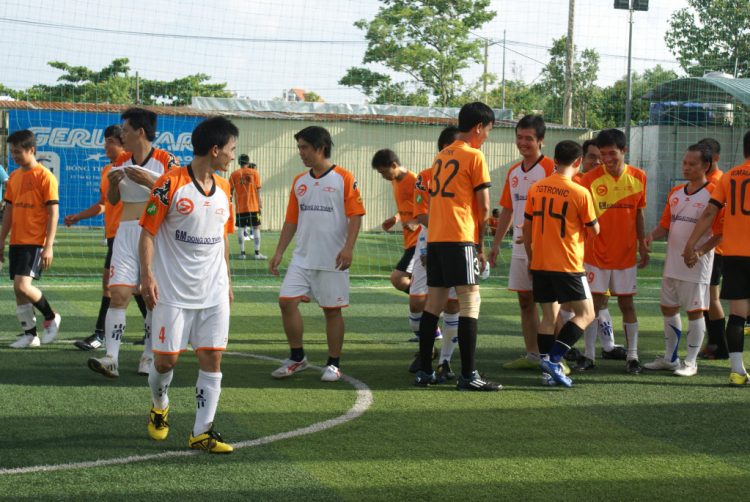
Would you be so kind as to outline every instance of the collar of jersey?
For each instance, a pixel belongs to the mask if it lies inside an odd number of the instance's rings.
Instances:
[[[216,190],[216,180],[213,174],[212,177],[213,184],[209,194],[205,194],[203,187],[198,183],[194,176],[191,163],[186,166],[189,175],[194,185],[200,194],[205,195],[203,196],[209,197],[213,196]]]
[[[312,177],[315,179],[320,179],[325,176],[329,173],[336,167],[337,167],[334,163],[327,171],[320,175],[321,176],[316,177],[312,169],[311,168],[309,172],[311,177]]]
[[[134,155],[131,155],[131,160],[134,166],[142,167],[146,165],[151,158],[155,150],[153,146],[145,159],[144,160],[142,164],[136,164],[134,160]]]
[[[528,170],[524,169],[524,164],[522,160],[520,166],[522,172],[527,173],[542,161],[543,158],[545,157],[543,153],[538,159]]]
[[[694,195],[704,189],[711,182],[707,181],[706,183],[699,188],[694,192],[690,193],[688,193],[688,187],[690,183],[689,182],[685,184],[684,189],[683,189],[686,196],[690,196]]]

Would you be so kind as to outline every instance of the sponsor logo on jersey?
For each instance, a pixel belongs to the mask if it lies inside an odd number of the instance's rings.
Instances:
[[[333,212],[333,207],[331,206],[314,205],[300,204],[300,210],[303,211],[316,211],[329,212]]]
[[[313,186],[319,186],[320,185],[319,182],[316,181]]]
[[[672,222],[681,221],[682,221],[694,224],[697,223],[698,219],[680,215],[672,215],[671,220]]]
[[[209,201],[205,201],[203,205],[203,207],[210,207],[211,205]]]
[[[149,203],[146,208],[146,213],[152,216],[157,213],[157,208],[156,204],[152,202],[153,203]]]
[[[693,207],[700,209],[702,209],[706,206],[704,204],[697,202],[693,204]]]
[[[193,211],[194,207],[193,203],[190,199],[184,198],[179,200],[178,200],[175,206],[178,213],[183,215],[188,215]]]
[[[608,188],[605,186],[607,185],[598,185],[596,189],[596,193],[600,196],[605,196],[608,192]]]
[[[518,183],[518,178],[514,176],[511,180],[511,185],[513,188],[517,187]]]
[[[362,199],[363,198],[359,197],[357,198],[357,202],[361,204],[362,203]],[[722,221],[723,223],[723,218]]]
[[[632,209],[636,206],[634,204],[620,203],[616,203],[612,204],[605,202],[598,202],[598,206],[600,210],[615,209]]]
[[[323,188],[323,191],[326,192],[332,193],[336,191],[336,189],[332,187],[328,186]]]
[[[427,191],[423,183],[422,177],[421,173],[417,178],[415,185],[415,189],[421,191],[425,192]]]
[[[422,203],[423,199],[423,198],[422,194],[417,194],[416,199],[415,199],[417,204]]]
[[[353,184],[352,189],[355,190],[358,188],[358,183],[355,178]]]
[[[224,208],[220,208],[216,210],[215,213],[216,214],[223,216],[226,215],[226,212]]]
[[[679,203],[679,199],[677,197],[673,197],[670,202],[670,206],[673,208]]]
[[[204,237],[194,236],[188,235],[186,231],[176,230],[175,233],[175,239],[180,241],[193,244],[206,245],[213,245],[223,241],[223,237]]]
[[[297,192],[298,196],[302,196],[306,193],[307,189],[307,186],[303,184],[298,187]]]
[[[166,180],[162,186],[153,189],[153,196],[158,197],[159,200],[163,205],[168,206],[169,204],[169,191],[171,180]]]

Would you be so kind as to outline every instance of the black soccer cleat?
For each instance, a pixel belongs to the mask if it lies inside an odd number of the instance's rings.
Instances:
[[[95,333],[83,340],[74,341],[74,345],[78,348],[85,351],[94,350],[98,349],[104,346],[104,337],[95,332]]]
[[[475,370],[471,378],[466,379],[460,373],[457,380],[456,389],[460,391],[491,392],[502,390],[502,385],[491,381],[480,374]]]
[[[438,366],[437,373],[441,374],[448,380],[452,380],[455,378],[455,374],[452,370],[449,361],[444,361]]]
[[[616,346],[611,350],[606,352],[603,348],[601,353],[602,359],[619,360],[627,360],[627,351],[622,347]]]
[[[445,376],[433,371],[432,374],[428,374],[420,370],[418,370],[416,378],[415,376],[414,385],[420,387],[425,387],[435,385],[440,385],[445,384],[446,381]]]
[[[583,354],[576,348],[572,348],[565,354],[564,359],[569,362],[578,362],[579,358],[583,358]]]
[[[582,371],[580,372],[591,370],[595,368],[594,360],[589,358],[584,357],[583,360],[572,366],[571,369],[577,371]]]
[[[627,361],[626,373],[631,374],[635,374],[633,375],[641,374],[643,370],[641,363],[636,359],[632,359]]]
[[[416,351],[414,360],[409,364],[408,371],[411,373],[416,373],[420,370],[421,366],[420,355],[419,351]],[[436,360],[439,354],[436,348],[433,345],[432,354],[432,360]]]

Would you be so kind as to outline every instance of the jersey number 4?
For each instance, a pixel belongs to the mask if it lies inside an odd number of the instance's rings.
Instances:
[[[438,178],[442,169],[442,160],[437,158],[433,166],[433,167],[437,166],[437,169],[433,178],[429,192],[429,195],[433,197],[437,196],[438,194],[443,197],[450,198],[455,197],[455,194],[446,190],[448,186],[458,172],[459,170],[459,163],[455,160],[451,160],[446,163],[445,166],[446,171],[453,167],[453,170],[445,181],[444,185],[441,190],[440,182]]]
[[[549,217],[560,220],[560,237],[565,238],[565,229],[566,231],[565,218],[568,207],[568,201],[564,202],[560,213],[555,213],[553,209],[554,203],[554,199],[550,199],[547,214]],[[541,216],[541,226],[542,234],[544,234],[545,211],[547,199],[546,197],[541,197],[541,211],[533,211],[533,216]],[[535,201],[532,197],[532,205]]]

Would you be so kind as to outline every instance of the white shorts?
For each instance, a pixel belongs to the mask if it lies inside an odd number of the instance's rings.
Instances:
[[[511,257],[511,262],[508,283],[508,290],[512,291],[529,292],[533,292],[533,285],[528,276],[528,259],[517,257]]]
[[[114,242],[112,257],[110,267],[110,276],[109,287],[119,286],[132,287],[136,291],[140,283],[140,272],[139,243],[141,232],[141,228],[137,220],[120,222]]]
[[[661,306],[669,308],[682,307],[685,311],[690,312],[703,311],[708,310],[709,304],[709,293],[710,287],[709,283],[701,284],[663,276],[660,300]]]
[[[165,354],[177,354],[186,351],[188,341],[195,352],[202,350],[225,350],[228,342],[230,304],[226,302],[215,306],[199,309],[186,309],[158,303],[153,310],[152,325],[152,345],[154,353]]]
[[[292,258],[283,281],[279,295],[279,299],[296,299],[301,298],[304,303],[310,302],[311,295],[315,298],[319,306],[325,309],[347,307],[349,302],[349,271],[331,271],[306,269],[296,265]]]
[[[591,292],[595,294],[606,294],[609,290],[610,296],[630,296],[637,294],[637,269],[635,265],[629,268],[623,269],[605,269],[584,263],[584,268]]]

